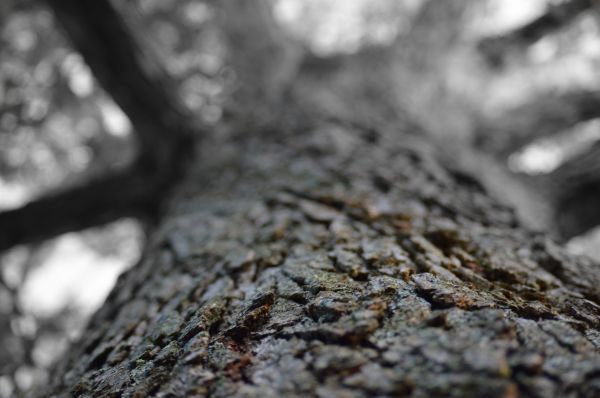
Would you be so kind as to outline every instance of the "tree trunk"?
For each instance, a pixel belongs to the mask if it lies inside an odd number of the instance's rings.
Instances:
[[[344,94],[335,107],[343,116],[334,117],[321,109],[325,79],[301,82],[294,92],[302,94],[295,104],[285,103],[270,122],[224,121],[213,134],[203,140],[194,163],[172,197],[161,225],[155,230],[139,264],[121,277],[102,309],[92,319],[86,333],[55,372],[49,396],[144,396],[352,397],[356,396],[467,397],[600,397],[600,272],[590,260],[570,256],[543,236],[526,231],[518,225],[514,213],[493,200],[471,176],[445,168],[431,142],[406,118],[383,123],[390,114],[387,108],[376,118],[377,97],[360,98]],[[319,101],[311,97],[310,87],[318,88]],[[349,80],[346,73],[336,83]]]
[[[125,274],[55,377],[53,396],[104,396],[381,396],[592,397],[600,395],[600,306],[600,273],[593,262],[568,256],[549,241],[519,228],[511,211],[496,204],[468,177],[447,172],[435,160],[428,144],[396,129],[363,129],[357,123],[333,122],[303,115],[298,123],[286,123],[276,134],[252,130],[234,142],[206,141],[195,165],[173,199],[163,223],[154,234],[139,266]]]

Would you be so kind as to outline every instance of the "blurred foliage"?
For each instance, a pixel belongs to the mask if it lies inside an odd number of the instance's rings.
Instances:
[[[208,124],[216,123],[221,117],[223,104],[228,95],[227,89],[230,85],[234,73],[224,65],[225,51],[217,22],[217,10],[210,2],[183,0],[130,0],[115,5],[128,17],[131,24],[150,47],[157,53],[160,59],[167,60],[164,65],[171,76],[179,85],[180,94],[185,104]]]
[[[275,16],[294,36],[303,41],[317,54],[327,54],[343,52],[354,52],[366,45],[383,45],[392,43],[396,36],[409,30],[414,16],[423,0],[394,1],[384,0],[357,0],[350,2],[342,0],[279,0],[274,3]]]
[[[35,196],[66,181],[82,179],[110,168],[122,166],[131,159],[133,149],[127,123],[122,114],[96,84],[82,58],[70,49],[54,23],[51,14],[34,2],[28,8],[15,10],[8,15],[1,33],[0,56],[2,60],[0,67],[0,177],[6,181],[18,181],[26,190],[29,197]]]

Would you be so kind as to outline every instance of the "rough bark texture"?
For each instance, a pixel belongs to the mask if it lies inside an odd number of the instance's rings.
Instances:
[[[296,115],[303,123],[286,123],[277,131],[250,131],[235,142],[206,141],[194,168],[173,200],[163,225],[157,230],[139,265],[122,277],[104,307],[94,317],[85,336],[55,375],[52,396],[229,396],[268,397],[291,396],[350,397],[370,396],[453,397],[595,397],[600,395],[600,271],[588,260],[571,257],[543,237],[518,228],[513,212],[497,204],[468,176],[450,173],[437,163],[430,146],[401,127],[371,126],[325,120],[313,115]]]

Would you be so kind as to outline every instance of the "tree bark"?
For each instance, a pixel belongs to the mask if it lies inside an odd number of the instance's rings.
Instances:
[[[282,128],[276,136],[253,130],[234,142],[214,141],[204,145],[201,156],[173,199],[163,224],[154,234],[140,264],[124,276],[55,377],[52,396],[372,396],[593,397],[600,393],[597,374],[600,370],[600,273],[592,261],[571,257],[543,237],[517,227],[512,211],[496,204],[471,179],[451,174],[438,164],[428,144],[411,135],[381,130],[375,140],[354,124],[304,117],[293,127]]]

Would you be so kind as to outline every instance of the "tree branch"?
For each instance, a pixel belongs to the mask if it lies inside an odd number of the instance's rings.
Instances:
[[[478,129],[476,140],[476,145],[483,150],[494,155],[504,158],[522,147],[538,138],[551,136],[567,130],[580,122],[600,117],[600,91],[591,91],[585,92],[578,91],[570,93],[538,95],[532,102],[521,105],[517,108],[504,113],[499,117],[492,120],[484,121]]]
[[[110,222],[126,216],[146,217],[156,214],[160,200],[161,188],[165,188],[165,181],[158,181],[136,169],[131,172],[125,172],[94,180],[84,185],[38,199],[20,208],[0,213],[0,252],[16,245],[38,242],[65,233],[75,231]]]
[[[504,160],[511,154],[535,140],[544,137],[549,137],[566,131],[578,123],[600,117],[600,91],[582,92],[578,91],[553,95],[538,95],[536,100],[505,113],[493,121],[485,123],[479,128],[476,145],[483,151]],[[585,153],[567,161],[549,175],[534,178],[541,197],[551,206],[553,233],[557,238],[566,240],[581,234],[600,224],[600,209],[598,205],[600,198],[600,144],[595,144]]]
[[[409,50],[411,57],[420,53],[428,57],[439,57],[438,53],[445,54],[453,49],[464,28],[462,23],[465,13],[475,0],[447,0],[443,1],[433,0],[428,0],[422,6],[412,22],[412,26],[406,35],[399,36],[396,45],[400,53],[405,53]]]
[[[496,66],[502,65],[505,55],[511,50],[521,50],[530,45],[536,42],[545,36],[563,28],[585,12],[594,6],[594,0],[570,0],[568,1],[549,5],[545,13],[527,24],[502,36],[493,37],[482,40],[479,44],[479,48],[491,65]]]
[[[596,142],[585,153],[567,161],[551,174],[548,178],[555,194],[555,214],[557,235],[565,240],[584,233],[600,224],[600,175],[600,142]]]

